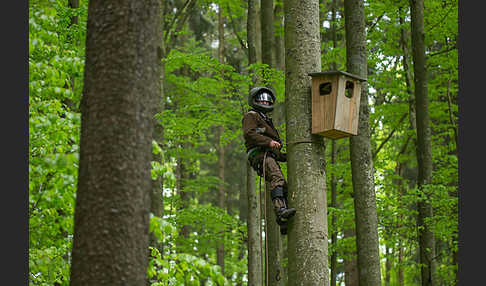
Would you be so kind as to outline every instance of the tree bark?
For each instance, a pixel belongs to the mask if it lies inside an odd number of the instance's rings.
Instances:
[[[262,264],[262,250],[260,242],[262,238],[260,230],[261,218],[261,209],[259,197],[256,188],[256,174],[248,162],[245,155],[247,183],[248,215],[248,222],[247,226],[248,238],[248,286],[259,286],[263,285]],[[249,57],[248,61],[250,65],[257,62],[257,25],[258,19],[257,4],[257,0],[248,0],[247,31],[248,53]],[[254,77],[249,87],[250,91],[258,81],[258,77]]]
[[[358,286],[359,284],[359,278],[357,261],[356,257],[356,253],[345,253],[344,256],[345,280],[345,285],[348,286]],[[344,230],[343,235],[345,239],[348,238],[355,237],[355,231],[353,228],[349,228]]]
[[[337,253],[335,249],[337,248],[337,236],[338,232],[337,221],[337,216],[338,215],[334,214],[331,219],[331,228],[332,232],[331,237],[331,242],[332,246],[335,251],[332,253],[330,261],[331,265],[330,266],[330,272],[331,276],[330,283],[331,286],[336,286],[337,276]],[[331,207],[337,210],[337,186],[336,177],[333,173],[331,176]],[[336,163],[337,153],[336,141],[332,139],[332,143],[331,158],[331,167],[334,167]]]
[[[268,279],[266,285],[272,286],[283,285],[284,280],[282,279],[283,269],[281,266],[282,248],[281,238],[278,224],[276,222],[276,217],[274,213],[272,200],[270,194],[271,190],[267,187],[265,190],[265,230],[266,250],[269,250],[265,257],[269,258],[266,262],[266,268],[268,272],[265,279]],[[268,65],[267,69],[273,68],[274,64],[273,51],[274,47],[273,0],[261,0],[261,15],[262,31],[261,35],[262,59],[262,63]],[[277,105],[272,113],[276,113],[277,109]],[[276,116],[278,117],[273,119],[278,121],[280,116]],[[282,106],[277,102],[278,107]],[[267,85],[268,87],[273,88],[273,87]]]
[[[261,0],[261,37],[262,59],[262,63],[266,64],[270,67],[273,67],[274,65],[273,53],[272,53],[274,45],[274,35],[273,12],[273,0]]]
[[[86,46],[85,82],[81,106],[82,115],[79,171],[74,224],[74,235],[70,285],[145,285],[147,280],[149,212],[150,206],[153,117],[159,104],[159,57],[157,51],[159,44],[160,2],[156,0],[134,1],[93,1],[89,3]]]
[[[285,45],[284,38],[283,34],[278,32],[274,32],[274,45],[273,52],[274,50],[275,68],[278,70],[285,71]],[[283,8],[283,0],[278,0],[275,2],[274,15],[274,22],[278,23],[277,26],[283,30],[284,25]]]
[[[433,163],[432,159],[431,136],[431,131],[429,125],[427,78],[425,48],[424,15],[424,0],[410,0],[411,14],[412,48],[412,52],[414,67],[415,104],[416,112],[417,142],[418,182],[418,186],[424,196],[418,203],[418,223],[421,272],[422,286],[436,286],[435,271],[436,271],[435,254],[435,240],[434,235],[430,229],[430,225],[426,221],[433,216],[430,200],[430,194],[425,185],[432,184],[432,169]]]
[[[354,202],[356,225],[356,241],[358,256],[359,286],[381,286],[380,260],[378,234],[378,226],[374,183],[373,164],[371,150],[369,127],[368,88],[366,82],[362,82],[358,129],[358,135],[350,137],[350,151],[352,174],[352,181],[354,192]],[[344,5],[346,40],[346,66],[348,72],[367,78],[367,62],[364,5],[363,0],[345,0]]]
[[[325,166],[325,147],[323,137],[312,135],[311,126],[311,80],[308,73],[321,71],[319,20],[319,0],[286,0],[284,4],[285,16],[285,67],[286,75],[285,84],[286,106],[286,125],[287,137],[289,206],[297,209],[296,215],[289,221],[288,234],[288,258],[289,264],[288,277],[289,285],[328,285],[329,281],[328,272],[328,245],[327,212]]]

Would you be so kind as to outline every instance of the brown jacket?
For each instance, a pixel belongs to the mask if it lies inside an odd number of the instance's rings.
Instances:
[[[272,140],[279,142],[282,146],[281,140],[277,131],[273,124],[272,119],[268,116],[255,110],[251,110],[245,114],[242,120],[243,134],[246,148],[247,152],[251,149],[255,147],[264,147],[271,151],[280,158],[281,154],[280,151],[274,148],[270,150],[269,144]]]

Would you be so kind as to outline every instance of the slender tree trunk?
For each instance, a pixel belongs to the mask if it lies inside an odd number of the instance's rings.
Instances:
[[[356,225],[356,240],[358,255],[359,286],[381,286],[381,280],[377,214],[374,184],[374,176],[369,129],[368,88],[366,82],[362,82],[358,129],[358,135],[350,137],[350,151],[352,174],[352,180],[354,192],[354,201]],[[367,78],[367,62],[364,5],[363,0],[345,0],[344,5],[346,40],[346,61],[347,72]]]
[[[225,179],[224,175],[225,167],[225,149],[221,142],[222,135],[225,127],[219,126],[218,129],[218,139],[219,137],[218,144],[219,144],[218,149],[218,177],[220,181],[218,188],[218,206],[225,211],[226,207],[226,200],[224,184]],[[222,272],[224,274],[225,267],[225,263],[224,258],[225,250],[224,239],[223,242],[219,243],[217,249],[217,264],[221,266]],[[226,233],[226,228],[222,231]],[[223,233],[223,237],[225,236]]]
[[[154,215],[162,218],[164,214],[164,206],[163,187],[164,179],[163,174],[159,174],[158,178],[152,181],[151,206],[150,210]],[[164,89],[166,85],[165,82],[165,62],[159,61],[160,70],[159,79],[160,87],[159,85],[160,93],[160,105],[157,111],[160,114],[165,108],[165,93]],[[164,128],[154,117],[153,122],[154,126],[153,139],[161,148],[163,147],[164,133]],[[161,16],[161,20],[159,24],[160,42],[160,48],[159,50],[161,58],[165,58],[162,47],[166,46],[163,37],[163,22],[164,16],[162,10],[164,9],[160,9]],[[156,247],[160,252],[163,257],[163,244],[158,242],[158,240],[152,232],[149,237],[150,245]],[[159,154],[153,154],[153,160],[163,164],[163,157]]]
[[[285,65],[286,77],[285,81],[288,165],[289,206],[297,209],[296,215],[289,221],[288,234],[288,254],[289,268],[288,279],[289,285],[329,285],[328,264],[328,241],[325,166],[325,147],[323,137],[312,135],[311,126],[311,80],[308,73],[321,71],[319,20],[319,0],[286,0],[284,4],[285,16]]]
[[[190,163],[185,159],[183,159],[181,154],[181,157],[177,159],[176,176],[176,180],[177,180],[176,184],[177,188],[176,188],[181,200],[180,210],[189,208],[190,202],[190,197],[189,193],[185,189],[185,185],[188,178],[189,177],[187,165]],[[182,225],[180,228],[180,236],[183,240],[189,238],[190,232],[190,225]],[[185,143],[179,148],[183,149],[188,148],[189,143]]]
[[[272,54],[274,43],[274,38],[273,7],[273,0],[261,0],[261,23],[262,29],[261,37],[262,59],[262,63],[266,64],[270,67],[274,67],[274,63]]]
[[[386,257],[385,264],[385,277],[384,282],[385,286],[390,286],[390,274],[392,266],[392,261],[391,257],[392,253],[392,249],[390,247],[386,247],[386,251],[385,256]]]
[[[331,231],[332,229],[331,238],[331,245],[334,250],[331,256],[331,260],[330,272],[331,276],[330,283],[331,286],[336,286],[337,276],[337,236],[338,232],[337,221],[337,215],[333,214],[331,221]],[[337,209],[337,185],[336,178],[335,174],[331,174],[331,208]],[[332,139],[331,162],[331,167],[334,167],[336,163],[337,154],[336,141]]]
[[[248,270],[248,286],[259,286],[263,285],[262,264],[262,251],[260,243],[262,238],[260,230],[261,218],[261,209],[259,197],[256,188],[256,173],[249,164],[247,159],[245,158],[247,182],[248,214]],[[248,61],[250,65],[257,62],[257,23],[258,19],[257,6],[257,0],[248,0],[247,31],[247,37],[249,56]],[[249,89],[253,88],[258,79],[254,77],[250,86]]]
[[[331,5],[331,11],[332,15],[331,24],[331,35],[333,48],[336,48],[337,44],[336,27],[336,0],[332,0]],[[337,278],[337,253],[335,250],[331,256],[331,265],[330,269],[331,277],[331,281],[330,279],[331,286],[336,286]],[[332,228],[331,240],[332,248],[337,250],[337,237],[338,231],[337,222],[337,218],[336,214],[331,217],[331,230]],[[335,174],[331,174],[331,207],[337,210],[337,185],[336,178]],[[337,150],[336,141],[332,139],[331,162],[331,166],[334,166],[336,164]],[[334,62],[330,64],[332,70],[336,70],[338,65]]]
[[[275,31],[274,40],[274,48],[275,68],[278,70],[285,71],[285,48],[284,35],[280,31]],[[277,23],[277,27],[283,31],[284,26],[283,7],[283,0],[275,0],[274,17],[274,22]]]
[[[436,286],[435,275],[436,266],[435,259],[435,240],[434,235],[430,229],[430,225],[426,221],[433,216],[431,204],[429,203],[430,195],[425,186],[432,183],[432,169],[433,163],[432,159],[431,136],[431,131],[429,125],[429,121],[426,62],[425,49],[424,14],[424,0],[410,0],[411,13],[412,51],[414,67],[415,104],[416,110],[417,140],[418,182],[418,186],[425,198],[418,201],[418,218],[419,240],[422,286]]]
[[[279,228],[278,224],[276,222],[276,217],[273,210],[273,205],[270,194],[271,190],[267,187],[265,190],[265,223],[266,229],[265,234],[266,246],[268,261],[266,261],[267,277],[264,279],[268,279],[266,285],[272,286],[279,285],[283,285],[283,278],[282,280],[283,269],[281,266],[282,246]],[[262,63],[268,65],[268,69],[274,67],[273,51],[274,47],[273,0],[261,0],[261,15],[262,31],[261,35],[262,59]],[[276,107],[273,113],[278,110]],[[278,115],[275,119],[280,119]],[[280,108],[282,104],[278,104]],[[268,87],[273,88],[273,87],[267,85]]]
[[[282,262],[282,245],[280,232],[278,224],[276,222],[276,216],[273,209],[273,203],[272,203],[270,191],[267,184],[265,195],[266,220],[265,221],[266,229],[265,234],[267,242],[268,252],[268,261],[265,262],[268,264],[268,274],[267,272],[268,283],[265,285],[274,286],[279,285],[284,286],[284,270],[281,264]]]
[[[224,147],[221,141],[224,130],[224,126],[218,126],[218,141],[217,139],[218,147],[218,178],[220,179],[220,183],[218,189],[218,204],[220,208],[224,210],[226,209],[224,183],[224,158],[225,152]],[[225,51],[224,46],[224,28],[223,7],[219,4],[218,11],[218,37],[219,41],[218,52],[218,58],[220,63],[224,63],[224,55]],[[224,247],[224,242],[217,245],[217,264],[221,266],[222,273],[225,274]]]
[[[348,286],[358,286],[359,284],[358,263],[357,265],[356,253],[345,253],[344,256],[345,280],[345,285]],[[344,230],[344,238],[350,238],[355,237],[355,230],[351,228]]]
[[[150,206],[153,117],[159,104],[159,56],[157,52],[159,45],[160,2],[156,0],[136,1],[93,1],[89,3],[86,46],[85,84],[81,105],[82,120],[81,127],[80,160],[74,224],[74,235],[70,285],[145,285],[147,281],[149,212]]]

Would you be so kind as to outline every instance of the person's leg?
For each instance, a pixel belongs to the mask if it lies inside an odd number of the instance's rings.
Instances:
[[[277,223],[280,225],[286,224],[287,220],[295,214],[296,210],[293,208],[288,208],[286,201],[287,189],[287,185],[285,179],[281,170],[277,162],[271,157],[267,157],[265,160],[265,179],[268,183],[271,191],[271,198],[274,205],[274,210],[277,217]]]

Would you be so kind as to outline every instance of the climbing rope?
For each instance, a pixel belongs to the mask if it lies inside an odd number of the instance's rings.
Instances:
[[[264,187],[264,201],[263,205],[264,211],[265,233],[265,285],[268,286],[268,239],[267,224],[266,203],[266,196],[267,192],[266,188],[265,169],[265,164],[267,153],[267,151],[265,151],[262,166],[263,171]],[[262,177],[260,177],[259,186],[259,194],[260,206],[262,206],[262,201],[261,203],[262,198],[261,193],[261,181]],[[262,249],[262,232],[261,221],[260,224],[260,249]],[[263,262],[263,255],[262,257],[262,264]]]

